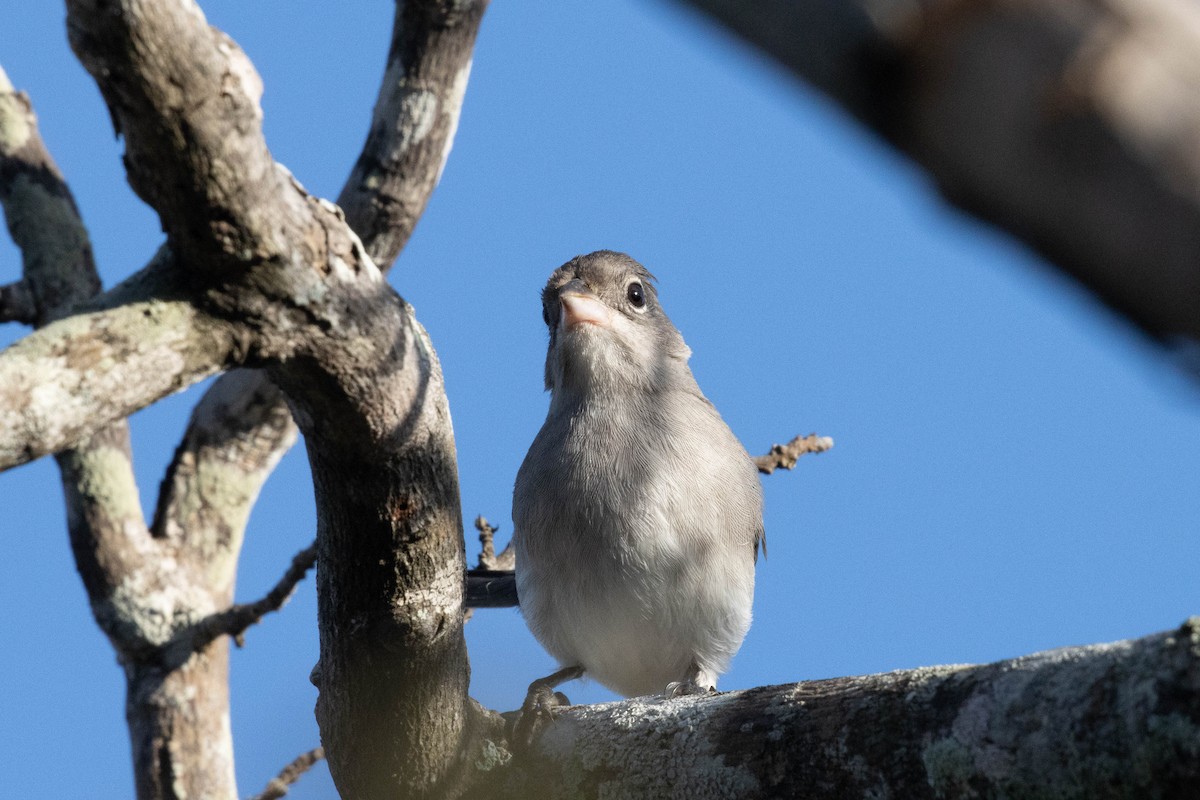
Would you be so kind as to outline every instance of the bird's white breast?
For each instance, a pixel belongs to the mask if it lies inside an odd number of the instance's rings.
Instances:
[[[536,637],[564,665],[581,665],[595,679],[625,696],[661,692],[669,682],[684,680],[692,660],[712,679],[725,669],[749,627],[753,588],[753,538],[761,522],[761,498],[749,459],[710,405],[697,393],[657,399],[660,408],[633,407],[618,399],[589,403],[547,420],[517,478],[515,505],[518,592],[523,613]],[[707,458],[714,436],[733,447],[717,448],[725,457]]]

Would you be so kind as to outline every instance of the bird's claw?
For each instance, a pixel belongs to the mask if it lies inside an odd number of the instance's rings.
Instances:
[[[551,724],[561,708],[571,704],[565,693],[555,691],[553,687],[536,681],[531,686],[519,712],[510,719],[508,725],[508,733],[511,749],[516,753],[528,751],[539,735]]]
[[[698,695],[703,695],[715,693],[715,687],[702,685],[694,680],[669,682],[664,692],[664,696],[668,699],[673,699],[678,697]]]

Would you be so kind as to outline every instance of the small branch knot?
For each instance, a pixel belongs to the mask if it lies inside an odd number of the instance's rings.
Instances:
[[[496,555],[494,543],[494,534],[500,529],[491,525],[481,514],[475,521],[475,526],[478,531],[481,544],[481,552],[478,563],[479,569],[502,571],[515,569],[515,554],[511,543],[500,553]]]
[[[759,471],[764,474],[772,474],[776,469],[781,468],[790,470],[794,468],[799,458],[806,453],[822,453],[833,447],[833,439],[829,437],[822,437],[813,433],[806,436],[797,436],[785,445],[774,444],[768,454],[753,459]]]
[[[22,324],[31,325],[35,322],[37,314],[35,300],[26,281],[20,280],[0,287],[0,322],[17,322]]]

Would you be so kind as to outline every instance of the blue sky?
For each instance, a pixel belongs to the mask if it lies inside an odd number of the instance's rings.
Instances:
[[[496,3],[484,23],[458,136],[440,187],[391,279],[431,332],[444,367],[457,439],[464,517],[486,514],[508,536],[511,489],[517,467],[546,412],[541,373],[546,340],[537,295],[549,271],[573,255],[604,247],[628,251],[659,276],[661,300],[694,351],[692,366],[702,387],[752,453],[810,430],[836,438],[834,450],[764,480],[770,557],[759,566],[754,625],[722,689],[955,662],[985,662],[1058,646],[1126,638],[1172,627],[1198,611],[1200,412],[1197,390],[1162,354],[1016,242],[947,208],[920,172],[862,133],[827,103],[676,5],[660,3]],[[121,674],[110,647],[93,623],[69,553],[56,471],[45,459],[0,477],[0,641],[0,742],[6,754],[5,785],[17,797],[132,796]],[[271,0],[203,2],[202,7],[247,50],[263,77],[266,134],[273,152],[314,194],[335,197],[364,139],[390,36],[391,4]],[[156,218],[128,189],[106,111],[95,87],[67,48],[61,3],[19,3],[7,8],[0,34],[0,64],[33,99],[44,136],[77,195],[107,287],[145,263],[162,238]],[[233,720],[241,794],[256,793],[285,762],[319,742],[308,675],[316,657],[315,600],[310,579],[284,611],[251,630],[232,658]],[[312,495],[302,446],[285,457],[251,517],[239,577],[238,598],[258,598],[314,534]],[[474,696],[491,707],[515,708],[529,681],[554,667],[513,610],[479,612],[468,625]],[[140,412],[133,420],[138,477],[148,507],[199,388]],[[303,779],[291,797],[334,796],[324,768]],[[18,255],[7,241],[0,242],[0,283],[19,275]],[[611,698],[602,688],[584,683],[566,688],[577,703]],[[0,344],[22,334],[12,325],[0,329]]]

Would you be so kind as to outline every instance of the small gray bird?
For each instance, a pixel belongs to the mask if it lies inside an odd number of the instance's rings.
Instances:
[[[550,338],[544,377],[551,396],[548,414],[519,471],[514,490],[514,537],[519,605],[534,635],[564,669],[531,685],[527,711],[536,692],[553,706],[554,686],[585,673],[621,695],[678,694],[713,691],[750,626],[756,556],[764,542],[761,487],[754,462],[699,388],[687,364],[690,350],[659,304],[651,273],[630,257],[611,250],[574,258],[552,273],[541,297]]]

